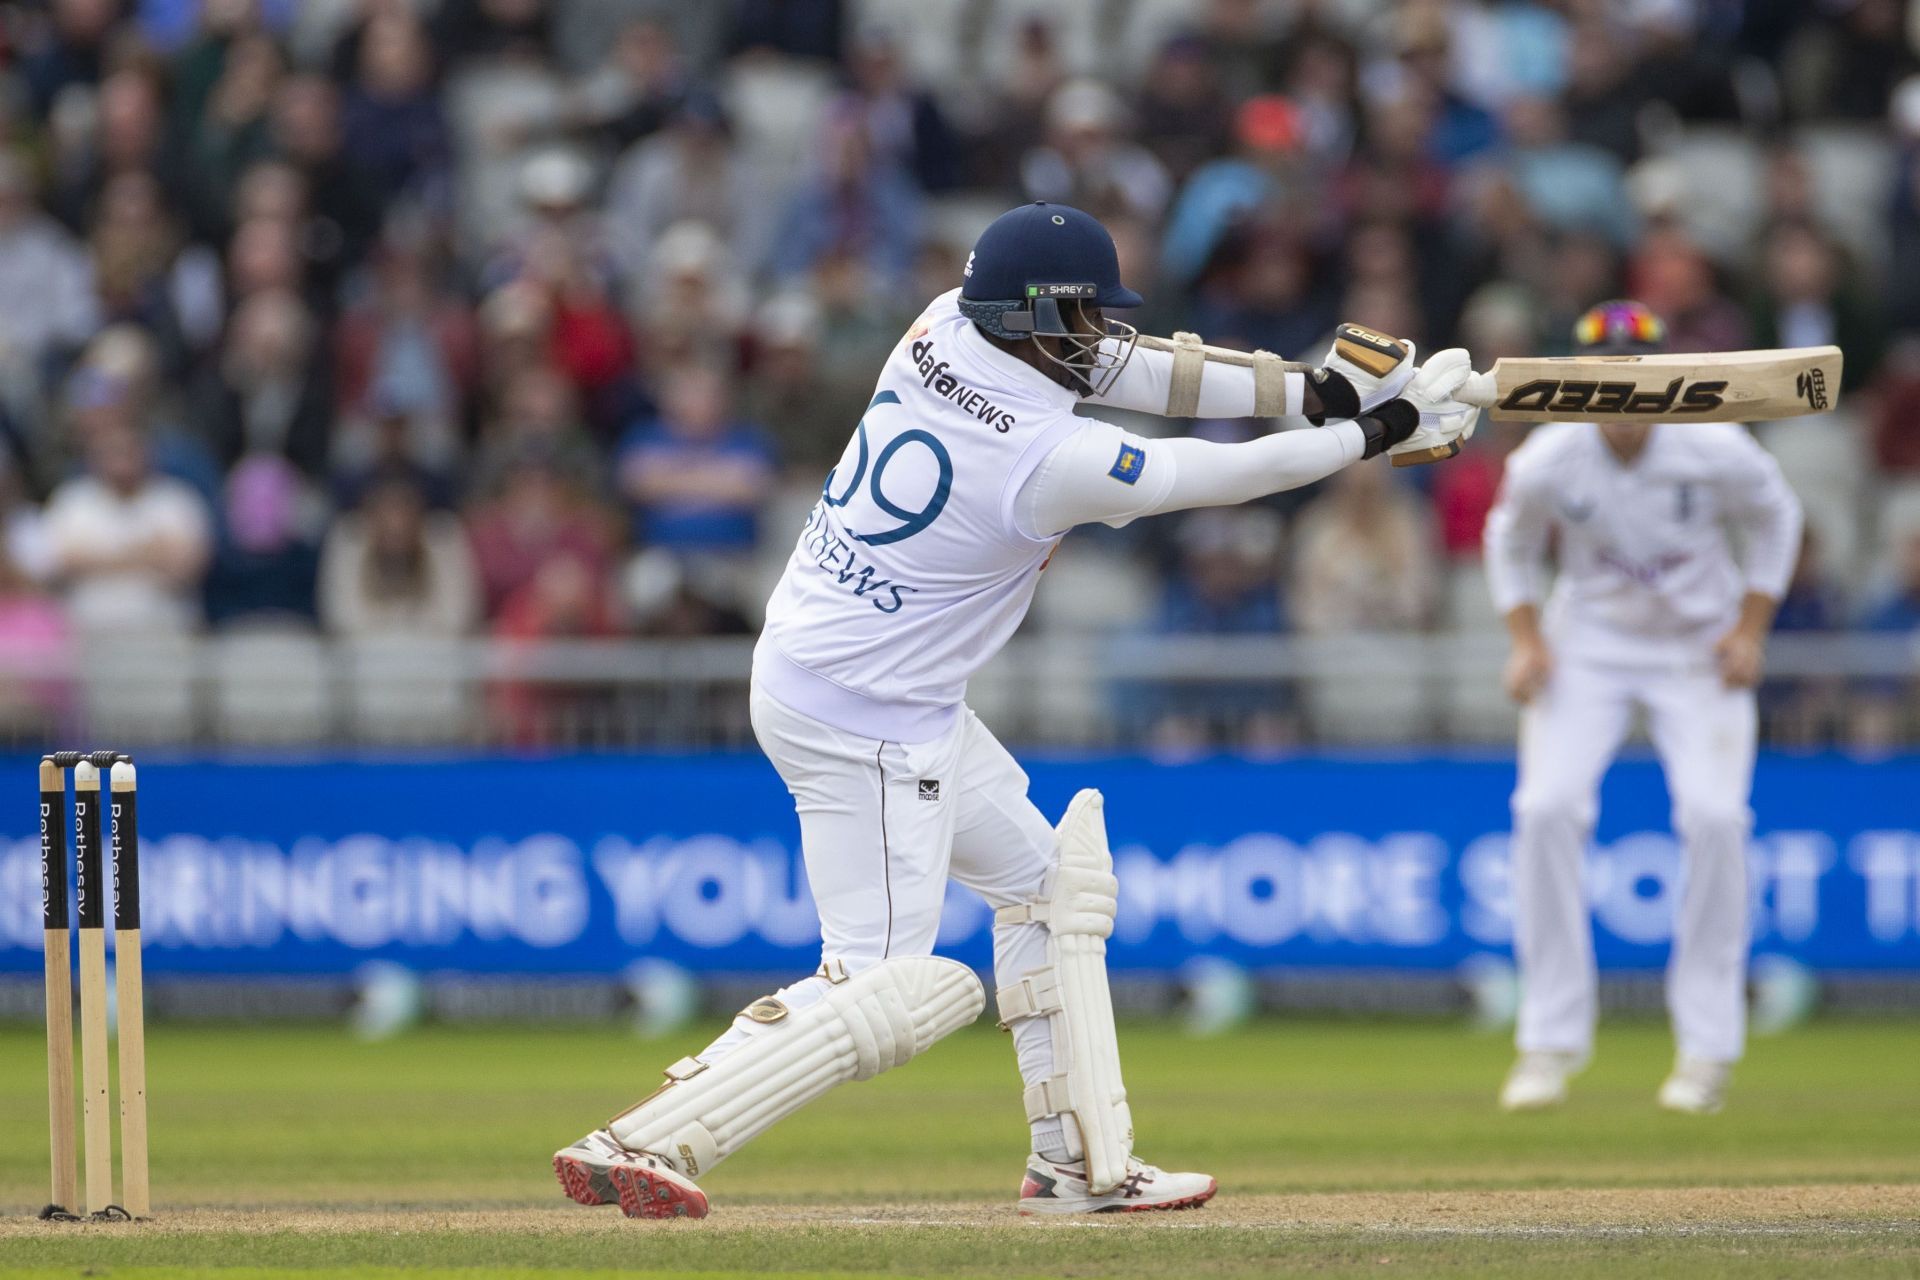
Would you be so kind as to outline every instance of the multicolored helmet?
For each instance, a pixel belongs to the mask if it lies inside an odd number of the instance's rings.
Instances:
[[[1667,336],[1664,322],[1642,303],[1630,300],[1610,300],[1596,305],[1583,314],[1574,324],[1572,338],[1575,351],[1584,354],[1646,354],[1664,350]]]

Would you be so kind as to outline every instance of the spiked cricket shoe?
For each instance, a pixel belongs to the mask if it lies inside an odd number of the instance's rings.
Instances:
[[[578,1203],[591,1206],[618,1203],[627,1218],[706,1217],[710,1208],[706,1197],[696,1184],[665,1157],[626,1149],[603,1129],[590,1134],[554,1155],[554,1171],[566,1195]]]
[[[1217,1180],[1205,1174],[1186,1172],[1170,1173],[1132,1157],[1128,1161],[1126,1178],[1114,1189],[1103,1194],[1093,1195],[1087,1182],[1084,1161],[1057,1164],[1036,1154],[1030,1156],[1018,1204],[1021,1215],[1115,1213],[1198,1208],[1217,1193]]]

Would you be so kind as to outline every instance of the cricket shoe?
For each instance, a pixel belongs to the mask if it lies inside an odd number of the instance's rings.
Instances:
[[[1683,1056],[1679,1057],[1672,1072],[1662,1085],[1658,1094],[1658,1102],[1664,1109],[1688,1114],[1709,1115],[1721,1111],[1731,1073],[1731,1064]]]
[[[606,1130],[595,1131],[554,1155],[553,1166],[564,1193],[579,1204],[594,1206],[617,1202],[625,1216],[632,1218],[706,1217],[710,1208],[705,1194],[667,1158],[649,1153],[631,1151],[619,1144]]]
[[[1217,1193],[1217,1181],[1209,1175],[1187,1172],[1169,1173],[1130,1156],[1126,1176],[1111,1192],[1093,1195],[1087,1181],[1084,1161],[1058,1164],[1033,1153],[1029,1159],[1019,1201],[1019,1212],[1024,1216],[1039,1214],[1115,1213],[1198,1208]]]
[[[1502,1109],[1511,1112],[1542,1110],[1561,1105],[1567,1100],[1569,1079],[1586,1066],[1586,1055],[1579,1053],[1544,1051],[1523,1051],[1508,1074],[1500,1093],[1499,1102]]]

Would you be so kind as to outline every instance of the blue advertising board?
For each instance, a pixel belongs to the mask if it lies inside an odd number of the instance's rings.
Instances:
[[[147,968],[161,974],[343,975],[369,959],[479,974],[611,974],[646,956],[710,973],[801,972],[817,963],[818,929],[798,857],[798,826],[777,776],[759,757],[713,755],[315,762],[156,761],[140,767]],[[1254,966],[1443,970],[1510,946],[1507,858],[1510,760],[1310,757],[1263,763],[1222,759],[1172,765],[1127,757],[1030,760],[1035,802],[1054,815],[1081,785],[1104,788],[1123,900],[1110,958],[1118,970],[1164,973],[1202,954]],[[1920,972],[1920,761],[1771,756],[1758,767],[1751,881],[1755,946],[1823,970]],[[1657,766],[1637,759],[1612,771],[1590,872],[1600,964],[1611,969],[1653,969],[1664,962],[1681,867]],[[17,763],[22,802],[0,840],[0,971],[26,972],[39,965],[39,865],[24,761]],[[983,968],[991,957],[988,909],[956,887],[942,925],[941,950]]]

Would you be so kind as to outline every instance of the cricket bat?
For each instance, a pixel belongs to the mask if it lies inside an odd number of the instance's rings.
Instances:
[[[1520,421],[1751,421],[1777,419],[1827,411],[1837,402],[1843,354],[1834,346],[1711,353],[1505,358],[1464,385],[1457,398],[1490,409],[1493,417]]]
[[[1455,396],[1461,402],[1486,407],[1494,418],[1534,422],[1576,421],[1657,422],[1754,422],[1824,412],[1836,406],[1842,369],[1842,351],[1830,346],[1709,353],[1501,358],[1490,371],[1472,375]],[[1396,467],[1448,458],[1454,450],[1438,449],[1393,456]]]

